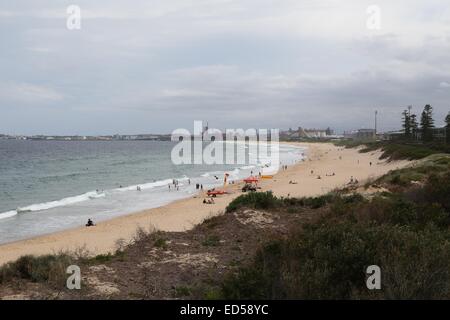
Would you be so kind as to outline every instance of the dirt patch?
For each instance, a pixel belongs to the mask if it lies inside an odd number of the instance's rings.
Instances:
[[[7,295],[2,297],[1,300],[30,300],[30,297],[28,295],[22,294],[16,294],[12,295]]]
[[[252,224],[259,228],[265,228],[274,223],[274,217],[272,214],[265,212],[261,211],[249,210],[244,210],[243,212],[234,214],[237,220],[244,225]]]
[[[264,243],[274,238],[286,235],[292,226],[311,221],[317,215],[317,211],[311,212],[299,209],[294,212],[286,212],[282,211],[268,212],[247,209],[233,213],[216,216],[206,220],[192,230],[184,232],[158,232],[144,236],[139,241],[126,247],[118,254],[112,256],[100,264],[91,261],[84,265],[80,262],[82,273],[82,290],[68,290],[64,287],[57,291],[43,283],[38,284],[39,290],[29,284],[7,291],[0,287],[0,297],[25,299],[31,295],[22,293],[38,292],[38,297],[30,297],[45,299],[51,297],[55,299],[168,299],[179,298],[204,299],[212,288],[219,287],[226,275],[251,262],[257,249]]]
[[[215,255],[208,253],[201,253],[193,254],[187,253],[178,255],[169,253],[168,258],[158,261],[148,261],[144,262],[139,265],[141,267],[148,267],[154,265],[155,263],[162,264],[174,264],[178,265],[182,268],[188,268],[192,267],[197,268],[204,268],[218,263],[218,259]]]
[[[117,285],[111,282],[104,282],[100,280],[95,276],[92,276],[92,275],[85,278],[86,283],[94,290],[94,293],[91,293],[91,295],[97,295],[109,297],[110,296],[115,295],[120,293],[120,291],[117,286]]]
[[[364,189],[363,187],[357,189],[356,191],[364,197],[368,199],[370,199],[377,195],[377,194],[384,193],[390,193],[392,192],[388,189],[387,188],[376,185],[372,185]]]

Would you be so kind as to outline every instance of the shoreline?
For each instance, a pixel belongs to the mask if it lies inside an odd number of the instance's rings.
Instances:
[[[242,194],[240,190],[244,182],[240,181],[225,188],[231,193],[215,198],[215,205],[202,204],[206,192],[178,200],[159,207],[148,209],[99,222],[96,227],[88,228],[83,226],[0,245],[0,265],[18,258],[27,254],[39,255],[44,254],[50,254],[61,251],[74,251],[84,247],[91,255],[106,254],[115,250],[117,241],[121,239],[131,241],[138,228],[168,231],[182,232],[191,229],[209,217],[221,214],[231,200]],[[362,182],[366,180],[380,176],[391,170],[409,165],[409,161],[386,162],[378,159],[381,153],[377,151],[363,154],[356,149],[347,149],[335,146],[330,143],[293,143],[288,144],[307,147],[305,161],[289,166],[287,170],[281,170],[270,180],[262,180],[259,185],[262,191],[272,191],[276,196],[293,197],[314,196],[326,193],[336,188],[344,186],[352,176]],[[336,176],[325,176],[334,172]],[[316,179],[319,174],[322,179]]]

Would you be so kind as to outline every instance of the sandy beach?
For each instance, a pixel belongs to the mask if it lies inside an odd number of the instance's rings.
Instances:
[[[153,229],[165,231],[185,231],[200,223],[208,217],[222,213],[229,202],[241,194],[240,189],[243,184],[235,184],[227,187],[229,194],[216,198],[213,205],[203,204],[204,195],[199,195],[174,202],[162,207],[151,209],[99,223],[94,227],[90,228],[82,227],[11,243],[0,246],[0,264],[14,260],[23,255],[28,254],[40,255],[66,250],[72,251],[84,247],[92,254],[97,254],[115,251],[118,238],[131,241],[138,227],[148,230]],[[291,166],[286,170],[282,170],[272,179],[262,180],[260,184],[262,191],[272,190],[276,196],[293,197],[312,196],[326,193],[349,182],[351,176],[361,183],[365,181],[382,175],[391,170],[407,166],[409,161],[386,162],[378,160],[381,152],[359,153],[357,149],[346,149],[329,144],[321,143],[299,143],[299,145],[308,147],[307,158],[304,162]]]

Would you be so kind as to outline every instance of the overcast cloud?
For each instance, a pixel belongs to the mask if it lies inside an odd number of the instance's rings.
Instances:
[[[418,114],[428,102],[434,107],[437,125],[441,124],[450,107],[450,2],[446,0],[402,0],[390,1],[340,0],[133,0],[11,1],[0,0],[0,133],[19,134],[101,134],[158,132],[167,133],[178,127],[192,127],[194,120],[209,120],[210,125],[218,128],[253,127],[257,128],[331,127],[339,131],[373,126],[373,112],[378,109],[381,130],[397,129],[400,125],[400,113],[410,104]],[[81,8],[81,30],[66,29],[67,7],[73,3]],[[378,5],[381,10],[381,30],[371,30],[366,27],[368,5]]]

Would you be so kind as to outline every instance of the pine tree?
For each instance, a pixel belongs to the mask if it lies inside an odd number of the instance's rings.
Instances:
[[[403,119],[403,123],[402,126],[404,131],[404,135],[406,139],[410,138],[411,134],[411,128],[410,124],[411,120],[410,121],[410,116],[407,110],[404,110],[402,114],[403,116],[402,121]]]
[[[422,142],[429,142],[433,140],[433,135],[434,121],[432,115],[432,109],[431,105],[426,105],[422,113],[421,118]]]
[[[418,127],[417,116],[415,114],[411,114],[410,119],[410,125],[412,138],[415,139],[417,138]]]
[[[449,144],[450,144],[450,112],[449,112],[446,117],[445,119],[446,125],[446,143]]]

